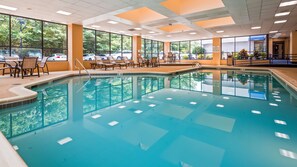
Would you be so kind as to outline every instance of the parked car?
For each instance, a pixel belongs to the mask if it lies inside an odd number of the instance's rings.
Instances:
[[[94,60],[95,60],[95,54],[91,53],[87,53],[89,54],[83,54],[83,60],[91,60],[89,61]]]
[[[48,59],[50,61],[66,61],[67,59],[67,55],[66,55],[62,53],[55,53],[51,55]]]
[[[0,50],[0,61],[4,61],[5,59],[5,57],[14,57],[18,58],[20,57],[16,54],[13,54],[13,53],[10,55],[8,50]]]
[[[124,50],[121,54],[121,52],[112,54],[111,55],[114,59],[121,60],[124,58],[122,57],[127,57],[129,59],[133,58],[132,57],[132,52],[128,50]]]

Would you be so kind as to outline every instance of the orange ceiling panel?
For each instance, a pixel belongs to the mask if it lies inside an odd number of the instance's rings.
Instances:
[[[144,23],[153,21],[162,19],[167,18],[167,17],[158,13],[154,11],[149,8],[145,7],[140,8],[136,9],[121,13],[115,16],[128,20],[129,20],[136,23]]]
[[[182,32],[189,31],[193,30],[193,29],[189,27],[182,24],[177,24],[173,25],[170,25],[162,27],[159,28],[159,29],[164,31],[167,32],[171,33]]]
[[[203,28],[209,28],[221,26],[230,25],[235,24],[235,23],[232,17],[230,15],[229,17],[225,17],[213,19],[200,21],[196,22],[196,25]]]
[[[218,8],[225,7],[222,1],[223,0],[167,0],[163,2],[160,4],[170,10],[179,15],[182,15],[194,13],[198,12],[205,11]]]

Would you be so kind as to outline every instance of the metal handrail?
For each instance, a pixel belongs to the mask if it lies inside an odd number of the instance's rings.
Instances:
[[[79,69],[79,75],[81,75],[81,69],[80,68],[76,66],[76,62],[78,62],[81,67],[85,70],[91,80],[91,75],[81,62],[76,58],[75,62],[74,63],[75,68]]]

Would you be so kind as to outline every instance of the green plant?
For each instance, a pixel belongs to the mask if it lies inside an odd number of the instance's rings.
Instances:
[[[199,54],[197,57],[197,59],[201,59],[205,56],[203,54]]]
[[[188,55],[184,55],[181,57],[185,60],[188,60],[189,58],[189,56]]]
[[[234,59],[239,60],[240,58],[238,54],[239,53],[234,53],[233,56]]]
[[[205,49],[204,48],[200,46],[196,46],[193,50],[192,53],[197,55],[200,54],[204,54],[205,53]]]
[[[248,55],[247,50],[243,49],[238,53],[238,54],[241,60],[242,59],[247,59]]]
[[[266,52],[261,52],[259,57],[262,59],[265,59],[267,56]]]

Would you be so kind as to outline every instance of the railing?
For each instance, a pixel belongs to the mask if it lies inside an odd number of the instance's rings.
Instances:
[[[79,75],[81,75],[81,68],[80,68],[75,64],[77,63],[85,70],[91,80],[91,74],[89,72],[80,61],[76,58],[75,62],[74,63],[75,68],[79,70]]]

